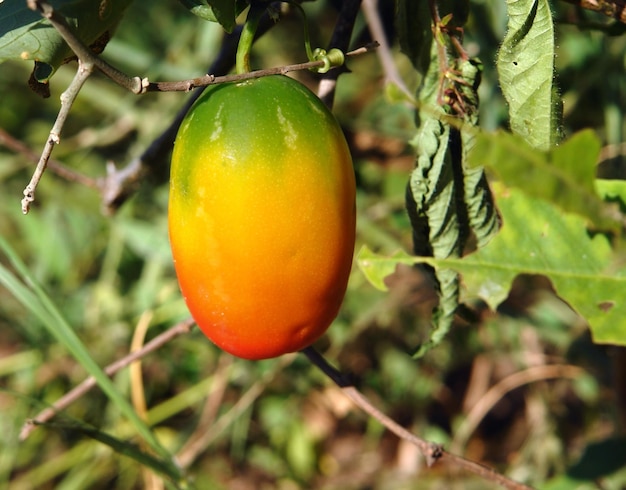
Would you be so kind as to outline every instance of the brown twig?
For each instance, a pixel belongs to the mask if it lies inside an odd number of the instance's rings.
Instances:
[[[47,164],[48,168],[54,173],[68,181],[78,183],[91,188],[99,189],[100,187],[97,180],[75,171],[65,166],[60,162],[50,158]],[[21,154],[30,160],[36,163],[39,161],[40,155],[38,154],[25,144],[8,133],[4,129],[0,128],[0,145],[4,146],[13,152]]]
[[[136,94],[144,93],[147,80],[139,77],[130,77],[107,63],[92,52],[74,33],[63,16],[57,13],[51,4],[44,0],[27,0],[27,4],[30,9],[38,12],[50,22],[78,58],[82,62],[98,69],[121,86]]]
[[[283,75],[290,72],[324,67],[324,61],[313,61],[254,71],[248,73],[240,74],[217,76],[210,74],[188,80],[171,82],[151,82],[146,78],[130,77],[113,67],[93,53],[72,31],[63,16],[59,15],[49,3],[44,0],[28,0],[29,8],[39,11],[43,17],[49,20],[78,58],[85,63],[98,69],[111,79],[121,86],[136,94],[144,94],[148,92],[189,91],[195,88],[213,84],[234,82],[257,78],[270,75],[279,74]],[[378,43],[373,43],[345,54],[347,57],[359,55],[376,48]]]
[[[451,446],[451,450],[457,452],[461,452],[466,444],[469,438],[480,422],[502,397],[511,391],[521,386],[534,382],[557,378],[565,378],[576,379],[584,372],[581,368],[570,365],[541,365],[529,368],[506,377],[497,383],[488,390],[473,407],[456,431]]]
[[[581,7],[582,8],[598,12],[615,19],[623,23],[626,23],[626,0],[564,0],[567,2]]]
[[[175,82],[148,82],[145,92],[189,91],[198,87],[208,86],[213,84],[237,82],[264,77],[271,75],[284,75],[290,72],[296,71],[309,70],[324,66],[324,61],[310,61],[306,62],[263,69],[240,74],[234,74],[221,76],[209,75],[187,80]],[[372,51],[378,47],[378,43],[372,43],[346,53],[346,57],[352,57],[364,54]]]
[[[412,102],[415,98],[402,79],[393,58],[389,44],[386,38],[381,20],[377,10],[377,0],[363,0],[362,8],[370,31],[373,38],[378,39],[380,44],[380,49],[377,50],[377,54],[386,77],[386,81],[395,85]]]
[[[35,199],[35,190],[48,164],[50,156],[55,145],[60,143],[60,138],[62,130],[71,108],[80,90],[87,79],[93,73],[94,65],[79,60],[77,72],[68,88],[61,95],[61,107],[43,150],[34,173],[29,183],[23,191],[24,197],[21,202],[22,206],[22,211],[25,215],[29,212],[30,206]]]
[[[313,364],[324,372],[358,407],[377,420],[385,427],[399,437],[413,444],[418,447],[426,459],[427,465],[431,466],[440,461],[477,475],[510,490],[532,490],[532,488],[514,481],[486,466],[445,451],[442,446],[425,440],[412,433],[387,416],[372,404],[370,400],[366,397],[349,382],[345,375],[332,366],[311,346],[302,351]]]
[[[138,350],[129,354],[107,366],[104,371],[108,376],[112,376],[119,371],[135,361],[156,350],[177,336],[188,333],[195,324],[194,319],[188,319],[175,325],[153,339]],[[25,440],[36,427],[36,423],[43,423],[48,421],[56,415],[59,411],[63,410],[82,396],[97,384],[94,377],[89,377],[55,402],[51,407],[47,408],[25,423],[20,432],[20,440]]]

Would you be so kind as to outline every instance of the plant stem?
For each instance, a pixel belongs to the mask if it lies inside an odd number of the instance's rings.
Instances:
[[[251,71],[250,64],[250,53],[258,25],[261,17],[266,8],[258,3],[252,2],[250,8],[247,18],[242,30],[236,54],[236,74],[243,74]]]
[[[379,422],[390,431],[396,435],[419,448],[426,461],[427,466],[429,467],[440,461],[472,473],[495,483],[509,490],[532,490],[532,488],[521,483],[514,481],[492,469],[475,462],[445,451],[442,446],[428,441],[419,437],[400,425],[376,407],[369,399],[353,386],[348,378],[336,368],[329,364],[327,360],[317,351],[310,346],[300,351],[306,357],[338,386],[344,394],[348,397],[361,409]]]

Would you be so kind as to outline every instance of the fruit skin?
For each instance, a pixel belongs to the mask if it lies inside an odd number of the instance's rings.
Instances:
[[[209,86],[187,114],[177,136],[172,158],[169,212],[169,232],[175,267],[181,289],[189,310],[203,332],[218,346],[236,356],[249,359],[271,358],[306,347],[322,335],[336,316],[344,296],[351,267],[355,240],[355,181],[350,153],[337,121],[316,96],[298,82],[285,76],[278,75],[232,84]]]

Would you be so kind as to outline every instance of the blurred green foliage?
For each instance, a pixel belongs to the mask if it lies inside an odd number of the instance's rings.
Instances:
[[[546,364],[570,364],[585,369],[586,376],[527,383],[503,393],[474,429],[460,451],[519,480],[544,489],[579,488],[622,489],[626,483],[623,436],[626,409],[623,393],[626,351],[593,344],[584,323],[553,293],[551,284],[541,276],[518,276],[508,297],[494,314],[477,301],[438,348],[416,362],[407,353],[424,338],[436,298],[428,278],[418,270],[402,267],[386,280],[389,292],[376,291],[355,267],[342,312],[317,348],[344,371],[354,374],[362,391],[395,420],[426,438],[454,447],[456,431],[490,388],[510,374]],[[446,489],[490,488],[484,481],[440,467],[428,471],[415,449],[397,440],[356,408],[300,355],[258,362],[228,359],[196,330],[173,340],[142,361],[148,423],[162,444],[175,455],[191,440],[205,440],[186,471],[197,488]],[[26,158],[0,146],[0,231],[102,367],[125,355],[142,315],[150,314],[149,339],[188,316],[175,279],[167,239],[167,184],[146,178],[134,196],[112,217],[101,215],[98,192],[47,173],[39,189],[37,202],[29,216],[21,216],[19,202],[34,165]],[[122,441],[138,441],[129,423],[97,388],[79,399],[58,418],[56,427],[39,427],[24,441],[18,441],[22,423],[85,379],[86,371],[46,331],[39,320],[4,287],[0,292],[0,486],[16,489],[148,488],[142,465],[71,428],[74,420],[84,422]],[[415,160],[407,143],[414,129],[412,111],[385,98],[382,70],[374,54],[349,61],[350,71],[339,79],[335,111],[349,136],[358,179],[358,242],[385,254],[411,249],[411,232],[404,208],[405,183]],[[597,171],[604,177],[624,178],[624,62],[626,38],[604,18],[556,1],[558,82],[564,100],[565,134],[590,126],[602,140],[604,160]],[[103,176],[108,160],[122,166],[142,152],[169,123],[188,95],[177,93],[133,96],[97,74],[85,84],[52,157],[88,176]],[[220,51],[220,26],[195,17],[177,3],[133,2],[103,57],[127,73],[157,80],[180,80],[201,74]],[[38,153],[58,112],[59,95],[73,77],[74,64],[62,66],[51,81],[52,96],[44,101],[27,89],[30,65],[11,61],[0,66],[0,127]],[[481,125],[488,130],[506,126],[507,110],[496,81],[495,58],[508,19],[504,3],[474,0],[465,33],[467,50],[481,58],[486,68],[481,89]],[[299,15],[288,15],[257,43],[252,64],[260,68],[304,60]],[[335,1],[306,2],[314,45],[326,44],[336,19]],[[412,90],[419,83],[407,60],[394,45],[394,60]],[[138,388],[125,369],[112,378],[118,390],[129,398]],[[354,42],[365,40],[364,21],[359,17]],[[380,2],[385,19],[393,18],[393,2]],[[313,75],[301,72],[295,76],[312,85]],[[609,454],[617,459],[601,466]]]

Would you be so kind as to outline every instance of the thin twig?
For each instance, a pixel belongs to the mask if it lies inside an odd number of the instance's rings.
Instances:
[[[469,438],[479,424],[483,419],[496,404],[500,400],[509,392],[521,386],[534,382],[557,378],[565,378],[576,379],[584,372],[580,367],[569,365],[541,365],[529,368],[519,372],[514,373],[504,378],[489,389],[480,399],[467,415],[456,431],[451,446],[451,450],[457,452],[462,452]]]
[[[324,67],[324,61],[314,61],[254,71],[248,73],[218,76],[210,74],[188,80],[172,82],[149,82],[148,78],[130,77],[110,65],[89,50],[71,30],[63,16],[59,15],[49,3],[44,0],[28,0],[29,7],[40,12],[42,16],[49,20],[79,59],[97,68],[107,76],[121,86],[136,94],[144,94],[149,92],[189,91],[195,88],[213,84],[235,82],[252,79],[275,74],[284,74],[295,71]],[[373,43],[362,48],[346,53],[347,57],[359,55],[377,48],[377,43]]]
[[[175,325],[156,337],[145,345],[140,349],[127,355],[104,368],[104,372],[110,377],[133,362],[156,350],[177,336],[188,333],[196,323],[190,318]],[[89,377],[55,402],[51,407],[47,408],[41,412],[32,419],[28,420],[23,426],[20,433],[20,440],[25,440],[36,427],[36,423],[43,423],[48,421],[61,411],[77,400],[97,384],[94,377]]]
[[[144,93],[147,80],[139,77],[130,77],[107,63],[92,52],[74,33],[63,16],[59,14],[54,10],[53,6],[44,0],[27,0],[28,7],[32,10],[37,11],[50,22],[81,62],[87,63],[97,68],[107,76],[121,86],[136,94]]]
[[[418,447],[426,459],[427,465],[431,466],[440,461],[472,473],[498,484],[510,490],[532,490],[532,488],[512,480],[488,467],[445,451],[442,446],[422,439],[409,431],[390,418],[373,405],[371,401],[353,386],[345,384],[346,380],[345,376],[330,364],[311,346],[301,351],[314,365],[320,369],[336,384],[341,388],[342,392],[352,400],[358,407],[377,420],[385,427],[399,437],[413,444]]]
[[[97,180],[75,171],[65,166],[60,162],[53,159],[49,159],[47,165],[50,170],[59,176],[70,182],[75,182],[91,188],[99,189],[100,187]],[[36,163],[39,161],[40,156],[23,142],[17,139],[0,127],[0,145],[4,146],[13,152],[21,154],[30,160]]]
[[[309,61],[306,62],[251,71],[246,73],[217,76],[211,74],[196,78],[177,82],[149,82],[146,86],[145,92],[189,91],[195,88],[222,83],[238,82],[276,74],[284,75],[290,72],[297,71],[308,70],[324,66],[324,61]],[[351,51],[345,54],[346,57],[352,57],[364,54],[373,51],[378,47],[378,43],[371,43],[367,45]]]
[[[87,79],[93,72],[93,65],[79,60],[78,68],[76,74],[68,88],[60,95],[61,107],[43,150],[35,171],[29,183],[23,191],[24,197],[22,200],[22,212],[25,214],[29,213],[30,205],[35,199],[35,190],[47,166],[50,156],[55,145],[60,143],[60,138],[62,130],[71,108],[80,90]]]
[[[582,7],[582,8],[594,11],[599,12],[609,17],[611,17],[623,23],[626,23],[626,0],[564,0],[567,2]]]
[[[362,9],[366,19],[370,31],[373,38],[378,40],[380,47],[377,51],[377,55],[384,71],[387,82],[394,84],[409,100],[413,101],[415,97],[408,88],[400,75],[392,55],[390,47],[387,41],[380,17],[377,10],[377,0],[363,0]]]

